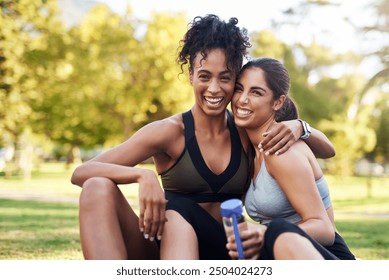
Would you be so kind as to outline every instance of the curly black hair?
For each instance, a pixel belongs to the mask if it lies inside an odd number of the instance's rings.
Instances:
[[[180,64],[182,72],[184,65],[188,64],[189,70],[192,70],[194,59],[199,52],[205,59],[207,56],[207,52],[212,49],[219,48],[223,49],[226,53],[228,69],[237,72],[242,68],[243,58],[247,56],[247,49],[251,46],[247,32],[247,29],[243,28],[242,29],[237,26],[238,21],[237,18],[232,18],[227,22],[220,20],[218,16],[211,14],[209,14],[203,17],[197,16],[193,20],[188,26],[188,30],[180,42],[181,51],[178,53],[177,62]]]

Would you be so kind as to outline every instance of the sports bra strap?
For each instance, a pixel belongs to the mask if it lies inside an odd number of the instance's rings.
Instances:
[[[187,145],[191,138],[195,136],[194,120],[192,114],[191,110],[188,111],[183,113],[182,114],[185,130],[185,142]]]
[[[191,110],[188,111],[183,113],[182,114],[183,120],[185,128],[185,143],[189,142],[191,138],[195,136],[195,129],[193,116]],[[232,139],[234,140],[238,140],[238,144],[240,140],[239,135],[237,129],[234,124],[232,113],[228,110],[227,111],[227,124],[232,135]]]

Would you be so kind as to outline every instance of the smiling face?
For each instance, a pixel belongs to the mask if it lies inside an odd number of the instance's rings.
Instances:
[[[234,94],[232,100],[232,105],[236,125],[249,129],[254,129],[259,128],[268,123],[274,120],[276,110],[281,107],[284,99],[283,97],[276,100],[273,99],[273,92],[268,86],[265,78],[265,74],[263,70],[257,67],[251,67],[244,70],[241,74],[236,84]]]
[[[206,114],[216,115],[224,112],[228,104],[231,100],[233,94],[235,83],[235,73],[227,68],[227,62],[225,54],[222,49],[213,49],[208,51],[206,59],[205,60],[201,54],[197,54],[193,64],[193,68],[190,72],[190,80],[194,90],[196,103],[196,106],[200,107]]]

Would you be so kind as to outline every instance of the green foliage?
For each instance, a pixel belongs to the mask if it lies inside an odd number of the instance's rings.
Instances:
[[[257,56],[270,56],[282,60],[289,71],[291,79],[291,95],[298,104],[300,116],[325,133],[334,144],[337,152],[336,158],[330,161],[331,171],[343,174],[352,174],[355,161],[367,155],[383,163],[387,161],[388,156],[386,146],[387,141],[386,137],[387,131],[383,126],[387,124],[381,112],[386,112],[387,96],[377,103],[365,100],[374,98],[373,92],[380,85],[387,85],[388,70],[387,65],[387,40],[380,40],[378,50],[368,54],[378,57],[386,68],[380,70],[369,80],[355,70],[364,59],[363,55],[350,52],[336,53],[332,50],[317,43],[317,34],[306,34],[311,37],[311,43],[303,44],[285,45],[269,31],[252,33],[253,46],[252,55]],[[282,23],[278,22],[275,26],[281,28],[281,24],[286,25],[298,32],[300,27],[308,23],[310,12],[323,6],[329,6],[334,5],[329,2],[305,1],[287,11]],[[376,23],[370,26],[365,26],[363,30],[383,38],[388,32],[389,0],[377,0],[374,5],[377,16]],[[335,76],[334,73],[340,69],[344,69],[344,74]],[[319,35],[322,35],[320,26],[316,26]],[[384,87],[380,90],[385,92]]]
[[[37,88],[39,87],[34,71],[30,68],[28,62],[30,54],[39,48],[41,36],[49,26],[55,28],[60,25],[53,16],[56,12],[56,1],[48,0],[50,1],[33,0],[35,1],[20,0],[22,1],[3,1],[0,7],[0,27],[1,25],[0,37],[0,131],[10,134],[14,137],[22,133],[25,128],[29,125],[29,116],[33,112],[30,104],[38,94]]]
[[[354,170],[354,163],[361,158],[363,154],[371,151],[374,147],[376,143],[376,138],[375,131],[368,126],[368,118],[359,114],[358,119],[350,119],[343,115],[339,115],[330,120],[324,120],[320,122],[320,129],[327,132],[331,137],[332,142],[336,148],[336,159],[330,162],[332,163],[327,166],[330,173],[335,174],[346,175],[353,174]]]
[[[0,21],[2,28],[0,32],[0,121],[1,142],[3,146],[13,145],[28,129],[58,144],[69,147],[69,158],[73,157],[72,152],[76,147],[91,148],[109,143],[115,143],[127,138],[144,123],[165,117],[189,108],[193,100],[187,78],[178,79],[179,68],[175,63],[176,52],[178,43],[185,31],[187,20],[183,14],[155,14],[151,22],[141,22],[132,16],[130,6],[124,16],[116,14],[103,5],[97,5],[89,11],[80,24],[69,29],[64,27],[57,17],[57,1],[32,0],[34,1],[9,1],[1,2]],[[15,147],[19,150],[26,147]]]
[[[368,154],[369,158],[374,159],[379,162],[383,164],[388,162],[389,156],[389,98],[386,93],[381,93],[377,99],[376,105],[372,111],[370,118],[371,127],[376,131],[377,144],[372,152]]]
[[[0,146],[14,146],[20,155],[27,147],[17,146],[32,134],[40,135],[33,144],[35,149],[39,146],[51,147],[61,145],[69,150],[69,158],[73,157],[72,152],[78,147],[90,149],[98,146],[113,145],[127,138],[138,128],[151,121],[163,118],[190,108],[193,98],[186,73],[182,75],[175,61],[180,40],[185,32],[188,20],[184,14],[154,13],[147,22],[135,18],[129,6],[124,16],[117,14],[104,5],[96,5],[88,12],[80,23],[67,29],[58,17],[57,0],[0,1]],[[251,34],[253,47],[251,51],[251,57],[268,56],[282,60],[290,72],[292,85],[291,94],[298,104],[301,117],[327,134],[334,143],[339,156],[346,147],[344,154],[350,161],[369,153],[370,157],[383,159],[388,158],[386,132],[387,123],[383,114],[371,116],[375,106],[363,104],[364,96],[369,95],[372,87],[386,83],[388,73],[384,70],[369,82],[353,70],[364,59],[361,55],[349,52],[336,54],[331,50],[318,44],[314,35],[309,45],[298,44],[288,45],[276,36],[272,30],[257,30]],[[325,1],[308,1],[286,13],[284,26],[300,26],[312,10],[330,4]],[[377,18],[376,24],[365,27],[364,31],[387,34],[388,0],[380,0],[375,3]],[[386,44],[383,39],[381,48],[372,54],[380,58],[382,64],[387,66]],[[344,113],[356,107],[357,124],[348,121]],[[337,66],[352,70],[336,78],[331,74]],[[377,136],[376,149],[371,148],[375,141],[370,126],[371,122]],[[347,126],[347,133],[341,130]],[[344,138],[351,142],[343,143]],[[383,106],[381,112],[387,112]]]

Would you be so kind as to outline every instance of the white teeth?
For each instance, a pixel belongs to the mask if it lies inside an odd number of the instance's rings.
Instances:
[[[252,111],[239,108],[238,107],[237,112],[238,114],[243,115],[247,115],[251,114]]]
[[[210,103],[215,104],[216,104],[222,101],[223,99],[223,97],[204,97],[205,100]]]

